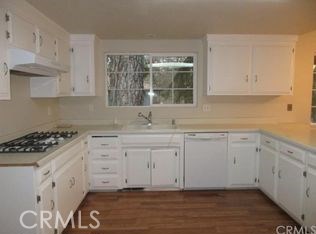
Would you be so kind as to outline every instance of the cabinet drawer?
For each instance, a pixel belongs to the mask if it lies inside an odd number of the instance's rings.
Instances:
[[[101,187],[108,188],[118,188],[119,186],[119,180],[118,176],[102,175],[93,175],[92,178],[92,186],[96,188],[103,188]]]
[[[91,138],[90,147],[93,149],[113,148],[117,148],[119,144],[119,141],[117,136],[91,136]]]
[[[92,172],[92,174],[113,174],[118,173],[118,162],[107,162],[93,161],[91,166]]]
[[[36,173],[38,184],[41,184],[43,182],[52,175],[52,170],[51,163],[48,163],[48,164],[40,168],[36,171]]]
[[[104,150],[101,149],[97,150],[92,150],[91,152],[91,156],[93,160],[98,159],[118,159],[120,154],[120,151],[115,149],[113,150]]]
[[[262,135],[261,138],[261,145],[264,145],[275,150],[277,149],[277,141],[269,137]]]
[[[230,134],[230,141],[233,142],[256,142],[257,139],[257,135],[256,134],[242,133],[232,133],[234,134]]]
[[[293,146],[284,143],[280,143],[280,151],[281,153],[291,157],[292,158],[299,161],[303,163],[305,162],[305,151],[302,150]]]

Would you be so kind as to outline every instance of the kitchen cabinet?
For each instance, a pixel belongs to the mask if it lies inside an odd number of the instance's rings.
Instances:
[[[249,133],[243,134],[236,133],[234,134],[229,134],[228,159],[228,187],[252,187],[256,186],[257,178],[257,144],[258,146],[257,139],[257,134],[247,134]]]
[[[95,96],[95,65],[94,61],[95,51],[95,35],[71,35],[71,76],[72,84],[73,96]]]
[[[302,209],[304,186],[305,162],[305,152],[300,150],[295,147],[281,143],[280,146],[280,150],[279,165],[278,176],[277,199],[281,207],[285,209],[290,215],[298,221],[302,222]]]
[[[258,94],[284,94],[284,95],[292,93],[292,85],[294,62],[294,45],[253,45],[252,64],[253,92],[253,93]]]
[[[42,56],[50,59],[54,61],[56,60],[57,52],[57,40],[54,35],[47,31],[41,28],[37,28],[37,53]]]
[[[304,198],[305,220],[304,224],[309,227],[314,226],[315,226],[316,214],[316,155],[312,154],[309,154],[307,160],[307,181]]]
[[[247,94],[250,88],[249,73],[249,63],[251,55],[251,49],[249,45],[235,44],[224,45],[216,44],[209,47],[209,55],[208,59],[210,67],[209,68],[209,76],[210,78],[208,86],[208,92],[211,94],[225,94],[223,93],[232,94]]]
[[[282,36],[272,35],[268,36],[252,35],[207,35],[206,44],[207,53],[205,57],[206,61],[207,87],[206,94],[209,95],[287,95],[292,94],[292,86],[294,74],[294,50],[297,36]]]
[[[10,87],[10,74],[8,66],[9,64],[7,52],[8,44],[7,46],[6,33],[6,24],[5,17],[6,13],[5,10],[0,8],[0,16],[2,20],[0,20],[0,100],[10,100],[11,96]]]
[[[37,46],[38,41],[37,36],[37,29],[35,25],[27,20],[21,17],[16,15],[9,12],[6,13],[6,18],[8,26],[7,38],[8,38],[11,45],[15,47],[36,53],[38,49]]]
[[[93,135],[89,137],[89,160],[88,158],[89,166],[89,173],[90,177],[89,182],[90,186],[90,190],[94,191],[111,190],[117,190],[121,188],[122,180],[122,165],[121,161],[122,156],[121,153],[119,136],[115,135]]]
[[[259,157],[259,188],[271,198],[271,199],[276,200],[276,182],[277,178],[276,176],[277,172],[277,168],[278,152],[276,148],[277,144],[275,140],[265,136],[261,136],[260,156]]]
[[[127,149],[124,154],[126,159],[125,163],[126,167],[125,169],[126,173],[126,178],[125,182],[128,187],[149,187],[151,184],[151,150],[149,149]]]
[[[37,198],[38,204],[38,212],[50,212],[52,213],[52,217],[49,221],[48,219],[49,226],[45,224],[44,224],[43,228],[39,228],[39,233],[44,234],[54,234],[55,226],[55,215],[56,210],[55,209],[55,205],[54,192],[52,184],[52,179],[51,177],[48,179],[39,186],[38,191],[38,200]]]
[[[152,187],[176,187],[178,184],[179,165],[178,160],[179,151],[175,149],[157,149],[151,151],[152,170],[152,174],[151,183]]]
[[[83,154],[78,154],[71,160],[54,174],[55,192],[55,197],[58,210],[63,220],[66,220],[72,210],[74,213],[80,204],[85,194],[84,182],[83,177],[84,174],[83,169]],[[58,232],[61,233],[64,228],[60,225],[58,228]]]

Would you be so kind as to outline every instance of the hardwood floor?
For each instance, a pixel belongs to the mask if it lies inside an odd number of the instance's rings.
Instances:
[[[89,229],[81,230],[77,228],[72,230],[69,225],[63,234],[155,234],[215,234],[219,233],[248,234],[267,234],[276,233],[275,230],[278,225],[297,225],[290,217],[259,191],[253,190],[245,191],[213,191],[159,192],[129,192],[107,193],[90,193],[83,202],[79,209],[82,213],[82,225],[96,224],[89,216],[91,210],[96,210],[100,212],[98,218],[101,224],[99,228],[95,230]]]

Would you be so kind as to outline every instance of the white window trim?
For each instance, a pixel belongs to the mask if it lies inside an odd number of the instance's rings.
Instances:
[[[198,90],[197,84],[198,86],[197,77],[197,68],[198,70],[197,63],[197,53],[178,53],[180,52],[174,53],[145,53],[147,52],[141,53],[113,53],[107,52],[104,54],[105,74],[105,98],[106,108],[123,108],[121,107],[128,108],[151,108],[156,107],[160,108],[169,107],[178,107],[182,108],[197,107],[197,88]],[[108,88],[107,86],[108,82],[107,67],[107,63],[106,59],[108,55],[149,55],[150,57],[161,56],[192,56],[194,61],[193,64],[193,103],[191,104],[153,104],[152,101],[153,96],[150,96],[150,105],[146,106],[109,106],[108,99]],[[153,92],[152,81],[152,66],[150,66],[150,92]],[[152,62],[152,59],[150,59],[150,62]]]

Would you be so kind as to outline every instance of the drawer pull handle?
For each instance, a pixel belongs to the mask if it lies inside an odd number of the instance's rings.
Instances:
[[[293,154],[293,151],[288,151],[290,150],[286,151],[290,154]]]
[[[51,200],[51,210],[53,211],[55,207],[55,203],[54,200]]]
[[[42,175],[47,176],[50,172],[50,170],[49,170]]]
[[[111,182],[107,181],[102,181],[103,184],[109,184]]]
[[[103,143],[103,144],[100,145],[102,146],[109,146],[109,144],[107,144]]]
[[[239,139],[243,140],[248,140],[250,138],[244,137]]]
[[[104,167],[101,169],[105,170],[109,170],[111,168],[106,168]]]
[[[109,157],[109,155],[101,155],[101,157],[106,158],[104,157]]]
[[[272,169],[272,174],[275,175],[275,166],[273,166]]]
[[[309,198],[310,196],[310,190],[309,186],[306,190],[306,197]]]
[[[236,157],[234,157],[234,159],[233,163],[236,164]]]
[[[267,140],[265,141],[267,144],[271,144],[271,142]]]
[[[279,170],[278,173],[278,178],[281,179],[282,178],[281,175],[281,170]]]

